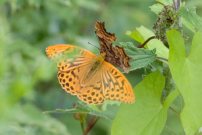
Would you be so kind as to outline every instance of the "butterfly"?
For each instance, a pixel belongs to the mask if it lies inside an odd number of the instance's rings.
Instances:
[[[111,64],[105,60],[105,54],[96,55],[89,51],[79,47],[71,45],[65,44],[59,44],[51,46],[46,48],[46,53],[49,58],[57,61],[58,74],[57,74],[59,82],[61,86],[66,92],[76,96],[82,101],[88,104],[100,104],[107,100],[113,100],[128,103],[133,103],[135,99],[134,93],[131,85],[124,75],[115,67]]]
[[[110,33],[106,31],[104,22],[97,21],[95,24],[95,33],[97,36],[99,41],[100,47],[100,53],[105,53],[105,59],[106,61],[111,63],[116,66],[121,68],[122,69],[127,73],[128,73],[130,65],[129,66],[129,61],[130,59],[125,52],[123,48],[116,45],[117,46],[112,45],[113,41],[114,43],[116,39],[116,37],[114,33]]]

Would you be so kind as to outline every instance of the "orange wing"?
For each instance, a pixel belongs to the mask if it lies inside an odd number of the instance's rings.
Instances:
[[[93,61],[97,56],[89,51],[83,49],[75,46],[69,45],[60,44],[60,45],[49,46],[46,50],[47,56],[52,59],[56,59],[58,63],[58,79],[60,84],[65,91],[73,95],[77,95],[80,100],[89,104],[98,104],[103,103],[105,99],[116,100],[127,103],[132,103],[134,100],[134,94],[131,85],[122,73],[112,65],[109,63],[104,61],[97,71],[88,82],[81,80],[85,79],[83,75],[90,69],[92,68],[94,63]],[[82,84],[82,82],[86,82],[86,84]]]
[[[46,48],[46,53],[49,58],[52,59],[56,60],[56,61],[58,64],[58,70],[63,71],[67,71],[72,69],[76,67],[88,64],[92,61],[92,59],[96,57],[96,55],[87,50],[83,49],[82,48],[67,44],[60,44],[56,45],[50,46]]]
[[[92,61],[96,56],[95,54],[91,53],[91,52],[76,46],[63,44],[60,44],[56,45],[50,46],[46,48],[46,53],[49,58],[52,59],[56,60],[56,61],[58,64],[58,80],[62,88],[67,92],[73,95],[77,95],[77,90],[78,92],[81,88],[80,83],[80,75],[83,68],[91,65]]]
[[[50,58],[52,59],[53,58],[57,56],[65,51],[67,51],[75,48],[75,46],[70,45],[66,44],[68,45],[62,44],[56,44],[58,45],[53,45],[46,48],[46,55]]]
[[[93,81],[88,81],[92,83],[87,83],[87,85],[86,86],[81,88],[79,92],[78,90],[78,95],[79,99],[89,104],[99,104],[103,102],[105,101],[103,100],[113,100],[128,103],[132,103],[136,100],[135,99],[134,93],[132,87],[129,82],[123,74],[111,64],[107,62],[104,61],[100,68],[91,79]]]
[[[102,75],[103,92],[105,99],[121,101],[122,102],[128,103],[132,103],[136,100],[135,99],[134,93],[132,87],[130,83],[122,73],[116,68],[111,64],[107,62],[104,62],[103,65],[102,72],[101,76]]]

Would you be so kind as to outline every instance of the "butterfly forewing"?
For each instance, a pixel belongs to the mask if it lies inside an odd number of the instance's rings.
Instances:
[[[86,50],[70,45],[58,44],[60,45],[56,45],[50,46],[46,49],[46,53],[49,58],[53,59],[57,62],[58,72],[58,80],[62,88],[67,92],[73,95],[77,95],[77,91],[81,89],[80,82],[81,77],[79,76],[83,67],[90,64],[92,60],[92,58],[94,58],[97,56],[92,53]]]
[[[58,65],[58,70],[63,71],[71,70],[72,69],[76,67],[79,67],[83,65],[89,64],[89,61],[90,63],[92,59],[96,57],[96,55],[92,53],[91,52],[81,48],[70,45],[60,44],[58,45],[48,46],[50,47],[46,48],[46,53],[48,57],[56,61]]]
[[[79,72],[79,68],[75,68],[67,71],[60,71],[59,69],[58,74],[58,80],[61,85],[62,88],[67,92],[73,95],[77,95],[77,91],[80,90],[80,85],[78,85],[79,83],[79,78],[78,74]]]

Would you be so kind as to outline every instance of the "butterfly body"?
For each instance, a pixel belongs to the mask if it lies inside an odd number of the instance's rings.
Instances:
[[[88,81],[87,80],[93,79],[93,77],[98,71],[99,73],[99,71],[101,68],[104,61],[104,60],[103,56],[99,55],[97,57],[96,56],[94,60],[91,61],[93,61],[91,65],[92,66],[88,68],[90,69],[87,71],[86,77],[85,75],[84,80],[86,80],[87,83]]]
[[[105,61],[105,54],[96,55],[84,49],[70,45],[60,44],[58,45],[50,46],[46,49],[46,53],[48,57],[52,59],[56,59],[58,63],[58,79],[61,86],[65,91],[73,95],[75,95],[81,100],[89,104],[100,104],[107,100],[115,100],[127,103],[133,103],[135,98],[132,88],[130,84],[123,74],[111,64]]]

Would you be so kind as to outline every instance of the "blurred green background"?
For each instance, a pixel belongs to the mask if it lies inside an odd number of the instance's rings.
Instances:
[[[107,30],[116,34],[118,41],[131,41],[131,39],[124,34],[128,30],[132,30],[139,26],[143,25],[151,29],[156,19],[156,15],[150,11],[149,6],[155,3],[155,0],[124,0],[120,1],[114,0],[0,0],[0,135],[75,135],[81,134],[81,130],[79,122],[74,119],[72,114],[62,113],[48,114],[42,113],[49,110],[54,110],[58,108],[69,108],[78,99],[67,94],[61,89],[56,76],[56,66],[48,60],[45,55],[45,48],[50,45],[58,43],[66,43],[75,44],[96,52],[99,51],[87,42],[99,47],[97,39],[94,33],[94,25],[96,20],[105,21]],[[100,119],[92,131],[90,135],[105,135],[110,134],[111,120]],[[202,1],[198,0],[185,1],[191,6],[197,5],[197,10],[198,14],[202,14]],[[141,70],[136,72],[136,76],[134,84],[141,79]]]

